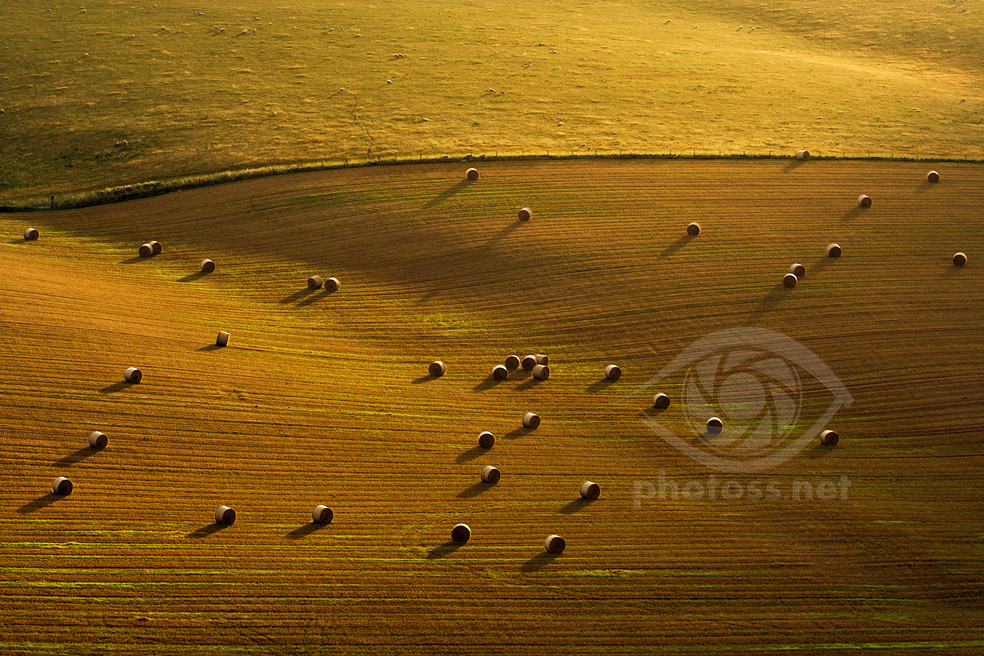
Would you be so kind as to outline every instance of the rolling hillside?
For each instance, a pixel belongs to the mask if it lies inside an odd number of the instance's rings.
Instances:
[[[264,0],[224,2],[218,7],[190,1],[109,0],[81,7],[77,4],[22,0],[0,8],[4,31],[0,44],[0,143],[0,202],[49,199],[50,195],[230,169],[319,161],[498,153],[785,153],[804,147],[825,155],[983,158],[984,16],[979,1],[877,0],[836,2],[785,0],[763,4],[743,0],[653,2],[478,2],[471,0],[373,4],[300,0],[282,5]]]
[[[585,161],[484,163],[477,183],[464,182],[464,163],[375,167],[265,178],[94,208],[0,217],[0,462],[0,653],[627,653],[800,652],[978,653],[981,649],[984,380],[983,173],[978,165],[864,161]],[[747,326],[780,331],[818,354],[854,396],[830,423],[842,436],[837,448],[813,446],[776,468],[752,477],[715,472],[675,450],[640,421],[652,391],[633,394],[689,344],[714,331]],[[797,481],[850,483],[850,492],[834,499],[637,499],[639,482],[658,484],[660,473],[674,482],[773,481],[785,491]],[[549,353],[553,375],[540,383],[521,371],[494,385],[487,375],[508,354]],[[675,402],[659,419],[684,434],[680,379],[662,387]],[[314,273],[339,277],[340,291],[308,292],[304,280]],[[819,386],[804,382],[804,417],[826,404]],[[67,499],[46,493],[54,476],[69,475],[77,488]],[[238,510],[237,524],[219,530],[211,515],[220,503]],[[321,529],[309,523],[312,506],[331,505],[336,519]],[[470,524],[473,540],[457,549],[447,543],[456,522]],[[808,268],[795,290],[778,283],[792,261]],[[549,558],[541,545],[550,532],[568,539],[565,553]],[[576,492],[584,479],[601,484],[601,499],[586,504]],[[159,239],[165,252],[149,260],[136,257],[139,244]],[[110,435],[106,451],[83,449],[92,429]],[[499,466],[503,480],[492,488],[478,482],[486,464]],[[601,370],[612,361],[625,370],[619,382],[605,382]],[[128,365],[144,371],[140,386],[121,383]],[[535,432],[519,426],[527,410],[544,419]],[[475,445],[483,429],[498,439],[488,453]],[[449,365],[441,379],[425,375],[434,358]],[[212,347],[218,329],[232,333],[229,348]],[[42,232],[36,243],[16,238],[31,224]],[[212,275],[195,274],[205,256],[218,264]],[[845,249],[839,260],[823,255],[830,241]],[[967,267],[950,264],[956,250],[969,254]],[[690,221],[701,222],[700,237],[685,237]],[[943,176],[939,185],[924,181],[931,166]],[[855,204],[861,192],[875,201],[866,211]],[[515,218],[524,205],[534,210],[529,223]]]

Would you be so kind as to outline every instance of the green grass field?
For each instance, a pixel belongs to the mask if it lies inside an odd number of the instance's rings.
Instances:
[[[984,157],[983,15],[977,2],[915,0],[830,2],[789,0],[764,4],[741,0],[654,3],[608,2],[481,3],[468,0],[370,4],[299,0],[290,3],[228,2],[212,8],[192,1],[109,0],[90,5],[24,0],[0,8],[4,31],[0,44],[0,143],[0,202],[47,200],[50,195],[229,169],[308,161],[341,161],[381,157],[513,153],[789,153],[800,147],[824,154],[973,158]]]
[[[924,162],[586,161],[484,163],[480,181],[465,185],[461,163],[362,168],[259,179],[99,207],[0,218],[0,388],[0,654],[652,653],[979,653],[984,647],[981,477],[984,374],[982,172],[980,165],[936,163],[942,182],[929,185]],[[830,423],[843,437],[836,449],[811,445],[793,459],[756,477],[716,473],[723,482],[773,481],[787,494],[796,482],[850,484],[845,498],[736,499],[648,499],[635,508],[636,481],[707,482],[712,471],[662,441],[639,418],[649,399],[629,395],[697,337],[741,325],[779,330],[816,352],[855,397]],[[538,384],[521,372],[494,386],[488,372],[508,354],[549,353],[554,374]],[[675,403],[660,419],[685,435],[679,379],[665,385]],[[332,295],[305,289],[310,274],[337,275],[343,287]],[[778,283],[793,260],[806,264],[807,274],[795,290]],[[54,476],[70,475],[77,488],[67,499],[47,494]],[[237,524],[219,530],[211,515],[220,503],[237,508]],[[569,540],[563,556],[547,558],[542,539],[555,531]],[[456,549],[446,543],[455,522],[471,525],[472,542]],[[320,530],[309,522],[316,503],[332,505],[335,521]],[[603,486],[599,501],[580,503],[576,488],[586,478]],[[96,454],[83,447],[94,428],[110,435],[110,447]],[[805,384],[804,413],[828,403],[817,385]],[[503,480],[489,489],[477,481],[485,464],[501,467]],[[135,250],[149,238],[162,241],[165,253],[146,261]],[[121,384],[123,368],[137,365],[146,376],[138,387]],[[522,431],[519,418],[531,409],[544,418],[537,431]],[[427,379],[426,364],[439,357],[449,365],[444,378]],[[625,369],[621,381],[605,384],[601,370],[612,361]],[[488,453],[475,446],[479,431],[492,430],[498,442]],[[37,243],[14,239],[30,224],[42,231]],[[232,332],[229,348],[211,347],[218,329]],[[194,273],[205,256],[219,265],[209,277]],[[959,249],[971,256],[967,267],[953,267],[949,257]],[[840,260],[823,255],[831,240],[845,248]],[[690,220],[703,224],[699,238],[683,237]],[[875,199],[870,210],[855,207],[861,192]],[[535,212],[527,224],[515,218],[523,205]]]

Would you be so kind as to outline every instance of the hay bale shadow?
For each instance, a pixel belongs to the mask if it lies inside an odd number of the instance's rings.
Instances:
[[[298,301],[307,296],[314,293],[316,290],[306,287],[287,296],[280,300],[280,304],[286,304]]]
[[[542,382],[544,382],[540,380],[532,377],[516,386],[516,391],[523,391],[528,390],[536,386]]]
[[[585,392],[596,392],[607,388],[612,385],[615,381],[608,379],[607,377],[603,377],[602,379],[591,384],[585,388]]]
[[[298,302],[298,306],[301,307],[309,305],[325,298],[329,296],[335,292],[324,289],[319,293],[308,297]]]
[[[815,459],[823,457],[831,453],[836,447],[829,446],[819,443],[813,446],[806,454],[810,459]]]
[[[131,384],[124,380],[125,381],[119,381],[103,388],[99,390],[99,394],[109,394],[117,392],[122,390],[131,386]]]
[[[120,261],[120,264],[132,264],[137,263],[143,261],[149,260],[152,258],[146,258],[139,256],[132,256],[134,257],[127,258]]]
[[[22,514],[28,514],[52,504],[63,497],[53,493],[48,493],[24,505],[17,509],[17,513]]]
[[[419,384],[427,382],[434,380],[437,380],[441,376],[435,376],[428,374],[426,374],[412,381],[413,384]]]
[[[841,220],[849,220],[857,217],[864,213],[865,208],[858,207],[854,207],[854,208],[844,213]]]
[[[53,466],[60,467],[69,466],[81,462],[97,452],[96,450],[90,447],[84,447],[71,454],[68,455],[53,463]]]
[[[527,434],[531,432],[531,430],[524,427],[520,427],[509,432],[504,435],[505,438],[514,439]]]
[[[457,498],[472,498],[479,495],[493,486],[483,482],[478,482],[462,491],[457,494]]]
[[[593,501],[581,497],[574,500],[567,504],[558,511],[562,514],[572,514],[590,505]]]
[[[531,558],[521,567],[521,571],[525,573],[533,572],[541,570],[542,568],[556,560],[558,556],[557,554],[550,554],[545,551]]]
[[[650,404],[647,408],[643,408],[637,415],[639,419],[644,421],[647,418],[656,420],[657,416],[665,412],[668,412],[668,408],[656,408],[651,405]]]
[[[313,522],[309,522],[301,526],[286,534],[285,538],[292,540],[297,540],[317,532],[326,527],[326,525]]]
[[[456,457],[456,463],[462,463],[470,461],[489,451],[489,449],[485,449],[479,446],[475,446],[463,452]]]
[[[199,271],[192,274],[185,276],[176,280],[179,282],[187,282],[194,281],[206,276],[208,274],[202,271]]]
[[[12,240],[7,243],[10,244],[22,244],[26,242],[26,240],[22,238]]]
[[[794,159],[783,167],[783,172],[787,173],[794,170],[807,163],[803,160]]]
[[[923,180],[923,182],[915,189],[916,193],[923,193],[930,188],[939,186],[939,183],[932,183],[927,180]]]
[[[756,318],[767,312],[771,311],[779,301],[791,291],[783,286],[781,282],[775,285],[759,303],[750,316]]]
[[[193,538],[204,538],[224,529],[225,526],[215,522],[211,522],[187,534],[186,537]]]
[[[229,348],[228,346],[224,347],[214,343],[198,348],[197,351],[204,352],[219,350]]]
[[[490,389],[499,385],[501,381],[496,381],[490,374],[488,377],[475,386],[471,391],[476,392],[484,391]]]
[[[449,540],[449,541],[430,550],[427,555],[427,559],[432,560],[441,558],[454,553],[464,545],[463,543],[458,543]]]
[[[682,248],[694,239],[694,236],[687,234],[682,236],[663,250],[658,257],[661,258],[669,256]]]
[[[442,192],[426,203],[423,207],[425,209],[433,207],[441,203],[470,185],[472,183],[468,179],[464,179]]]
[[[488,246],[497,242],[500,241],[519,228],[524,222],[517,219],[516,220],[502,229],[495,235],[487,241],[485,245]]]
[[[832,258],[825,255],[818,258],[811,267],[807,269],[807,276],[811,275],[811,272],[818,273],[825,269],[831,262],[833,260],[840,259],[838,258]]]

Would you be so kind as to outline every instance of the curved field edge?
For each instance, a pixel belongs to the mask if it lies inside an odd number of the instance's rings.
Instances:
[[[469,167],[480,166],[482,162],[587,159],[716,160],[751,160],[770,159],[789,161],[783,155],[738,153],[730,154],[702,154],[695,151],[688,153],[639,153],[625,152],[559,155],[543,154],[447,155],[427,157],[422,156],[403,158],[398,157],[361,160],[299,162],[251,168],[225,170],[202,174],[180,176],[164,180],[154,180],[99,189],[62,193],[20,201],[0,203],[0,212],[26,212],[70,209],[121,202],[203,187],[272,176],[370,166],[389,166],[413,164],[458,162]],[[812,158],[833,161],[882,161],[944,163],[982,163],[984,160],[971,158],[939,158],[880,156],[825,156],[819,152],[811,153]]]
[[[1,642],[6,650],[147,652],[164,640],[172,652],[338,651],[588,653],[887,650],[914,653],[977,649],[984,577],[980,548],[984,366],[982,170],[977,164],[945,164],[939,185],[928,184],[924,162],[577,160],[489,162],[476,184],[463,184],[461,163],[357,168],[259,179],[99,207],[0,218],[0,397],[0,566]],[[630,395],[692,341],[713,331],[742,325],[779,330],[811,349],[844,381],[855,401],[834,417],[843,441],[833,450],[811,447],[760,478],[780,484],[851,481],[847,498],[756,499],[650,498],[635,506],[635,481],[710,484],[713,472],[682,455],[638,421],[647,398]],[[495,386],[487,374],[506,354],[550,353],[554,374],[541,384],[520,373]],[[236,506],[241,518],[234,527],[215,531],[210,514],[220,502]],[[343,287],[332,296],[305,290],[310,274],[337,275]],[[72,497],[52,501],[45,488],[66,471],[78,485]],[[473,542],[457,550],[447,544],[449,527],[460,520],[473,527]],[[793,260],[807,265],[807,275],[794,290],[783,290],[778,281]],[[311,529],[309,508],[325,501],[336,510],[332,526]],[[82,448],[89,428],[111,435],[110,448],[95,455]],[[545,558],[541,540],[555,531],[569,540],[562,557]],[[586,478],[600,483],[603,497],[591,504],[577,502],[577,485]],[[483,465],[500,466],[504,479],[491,490],[476,484]],[[136,363],[147,377],[137,388],[120,385],[121,370]],[[163,255],[140,260],[135,248],[149,238],[163,242]],[[803,411],[822,410],[825,390],[809,384]],[[478,431],[493,430],[499,442],[488,454],[474,448]],[[544,423],[532,434],[518,428],[526,410],[539,411]],[[450,365],[444,378],[428,380],[425,365],[438,357]],[[662,418],[675,429],[687,428],[677,404]],[[625,370],[617,384],[601,379],[609,361]],[[29,220],[42,231],[37,243],[18,239]],[[228,349],[211,348],[217,329],[233,333]],[[194,273],[204,256],[219,264],[211,277]],[[838,261],[822,255],[831,240],[845,248]],[[682,236],[690,220],[705,227],[695,240]],[[971,260],[959,270],[948,259],[958,249]],[[859,192],[875,200],[864,213],[855,206]],[[531,206],[533,220],[519,223],[516,210]],[[749,479],[718,474],[717,485]],[[681,381],[665,383],[679,399]]]

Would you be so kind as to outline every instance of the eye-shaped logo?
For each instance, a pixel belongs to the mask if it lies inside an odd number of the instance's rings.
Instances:
[[[751,473],[765,470],[794,456],[816,437],[840,408],[850,406],[853,399],[836,375],[808,348],[778,332],[757,328],[738,328],[718,332],[701,338],[682,351],[658,374],[631,394],[665,392],[672,398],[670,410],[657,410],[651,407],[643,411],[643,421],[665,440],[685,454],[710,467],[733,473]],[[833,395],[833,400],[824,412],[817,411],[818,397]],[[675,424],[678,430],[669,429],[668,424]]]

